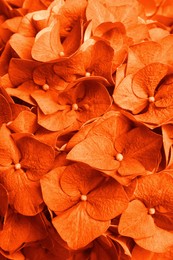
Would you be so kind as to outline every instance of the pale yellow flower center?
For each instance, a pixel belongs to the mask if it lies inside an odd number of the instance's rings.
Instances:
[[[122,161],[123,159],[123,155],[120,153],[119,152],[116,156],[116,160],[118,161]]]
[[[44,84],[42,87],[43,90],[45,91],[49,90],[49,85],[48,84]]]
[[[65,54],[62,50],[59,54],[60,57],[64,57],[65,55]]]
[[[149,208],[148,213],[151,215],[155,214],[155,208]]]
[[[87,199],[87,195],[81,195],[81,199],[82,201],[86,201]]]
[[[90,72],[86,72],[85,75],[86,77],[90,77],[91,76]]]
[[[72,105],[72,110],[76,110],[75,111],[79,109],[77,108],[79,108],[77,104],[76,103]]]
[[[155,97],[154,96],[150,96],[148,99],[150,103],[153,103],[155,101]]]
[[[21,169],[21,165],[22,164],[18,163],[14,165],[15,170],[17,170]]]

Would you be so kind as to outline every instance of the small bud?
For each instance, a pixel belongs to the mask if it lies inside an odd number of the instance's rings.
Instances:
[[[21,165],[22,164],[18,163],[14,165],[15,170],[17,170],[21,169]]]
[[[59,54],[60,57],[64,57],[65,55],[65,54],[62,50]]]
[[[153,103],[155,101],[155,97],[154,96],[150,96],[148,99],[150,103]]]
[[[151,215],[155,214],[155,208],[149,208],[148,213]]]
[[[116,160],[118,161],[122,161],[123,159],[123,155],[120,153],[119,152],[116,156]]]
[[[72,110],[76,110],[75,111],[79,109],[77,108],[79,108],[77,104],[76,103],[72,105]]]
[[[87,199],[87,195],[81,195],[81,199],[82,201],[86,201]]]
[[[85,77],[90,77],[91,75],[91,73],[90,72],[86,72],[85,75]]]
[[[45,91],[49,90],[49,85],[48,84],[44,84],[42,87],[43,90]]]

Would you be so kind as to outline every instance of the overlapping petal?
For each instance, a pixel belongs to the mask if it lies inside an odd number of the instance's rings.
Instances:
[[[113,177],[116,179],[117,173],[122,176],[132,176],[132,179],[138,175],[145,174],[145,170],[150,170],[148,171],[156,170],[160,161],[160,151],[162,143],[162,138],[158,135],[156,135],[149,130],[142,127],[137,127],[128,132],[123,134],[120,136],[113,136],[111,140],[105,136],[99,134],[87,137],[87,138],[75,146],[67,155],[67,159],[71,160],[85,163],[98,170],[100,170]],[[151,156],[154,158],[151,161]],[[150,154],[152,149],[152,155]]]
[[[45,175],[41,181],[41,185],[44,199],[46,203],[57,215],[53,220],[53,224],[62,237],[68,244],[71,248],[75,249],[83,247],[107,230],[110,223],[110,219],[120,214],[127,206],[128,202],[128,198],[120,184],[118,184],[115,180],[111,179],[106,180],[100,173],[83,164],[73,164],[63,168],[57,168]],[[80,228],[82,223],[84,223],[82,229]],[[66,230],[64,233],[64,225]]]
[[[0,0],[0,155],[0,259],[32,260],[37,259],[43,260],[106,259],[136,260],[145,259],[172,259],[173,231],[173,154],[172,147],[173,99],[173,36],[173,3],[169,0],[153,0],[149,1],[139,0],[81,0]]]

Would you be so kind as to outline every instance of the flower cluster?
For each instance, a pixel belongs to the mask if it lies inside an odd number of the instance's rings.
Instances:
[[[151,260],[173,259],[173,33],[173,2],[169,0],[56,0],[0,0],[0,259],[23,260],[86,260],[105,259],[138,260],[142,259]]]

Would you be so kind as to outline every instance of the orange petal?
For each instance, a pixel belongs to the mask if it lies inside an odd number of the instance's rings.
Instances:
[[[29,136],[25,136],[17,140],[17,145],[19,148],[21,152],[22,156],[22,160],[20,161],[21,165],[25,170],[26,168],[26,173],[29,179],[34,180],[38,180],[43,175],[50,170],[53,165],[55,155],[54,151],[52,147],[46,144],[41,142],[34,138]]]
[[[157,168],[159,162],[160,156],[160,151],[162,144],[162,140],[161,136],[154,133],[150,130],[144,127],[137,127],[125,134],[115,141],[115,147],[120,154],[124,149],[123,156],[124,156],[124,160],[129,159],[129,164],[131,158],[137,160],[144,166],[146,170],[150,170],[151,171],[155,168]],[[138,138],[135,137],[137,136]]]
[[[12,112],[10,106],[8,102],[4,96],[0,94],[0,125],[4,123],[9,123],[7,122],[11,121],[12,117]]]
[[[171,35],[169,35],[160,40],[160,44],[162,47],[162,56],[163,62],[171,65],[173,64],[172,53],[173,40],[173,36]]]
[[[92,219],[86,212],[85,208],[82,202],[54,218],[52,222],[54,226],[60,235],[67,243],[70,248],[76,250],[83,247],[87,245],[96,238],[103,234],[108,228],[110,223],[109,221],[100,221]]]
[[[17,250],[23,243],[26,239],[29,233],[28,224],[28,222],[25,216],[11,212],[11,214],[8,214],[8,216],[3,231],[0,231],[0,245],[3,250],[8,251],[12,251],[10,252]]]
[[[84,42],[76,53],[68,59],[63,61],[61,61],[55,64],[54,69],[57,74],[58,75],[62,77],[69,82],[76,78],[76,75],[85,76],[87,72],[94,76],[101,76],[106,78],[109,82],[113,84],[112,77],[112,66],[114,53],[113,48],[108,45],[107,43],[102,40],[98,40],[90,39],[85,42]]]
[[[161,260],[164,258],[159,258],[159,255],[156,255],[156,253],[146,250],[143,248],[137,245],[136,244],[132,252],[132,259],[135,260],[139,260],[148,259],[152,260],[156,259]]]
[[[59,212],[64,211],[70,208],[74,205],[79,201],[79,197],[74,197],[73,201],[70,196],[63,192],[59,183],[61,174],[64,172],[65,167],[58,167],[51,171],[47,174],[43,176],[44,177],[40,180],[41,182],[41,187],[44,201],[48,207],[52,210],[56,212]]]
[[[4,186],[1,183],[0,185],[0,198],[1,202],[0,209],[0,215],[2,219],[1,218],[0,225],[0,230],[2,230],[3,229],[3,225],[4,221],[6,218],[8,207],[9,202],[8,197],[8,193]]]
[[[92,20],[92,24],[93,30],[100,24],[104,22],[115,22],[115,19],[113,15],[109,9],[108,11],[108,7],[107,9],[102,2],[98,1],[95,2],[89,1],[87,6],[86,13],[87,20]]]
[[[45,227],[39,215],[38,216],[30,217],[23,216],[10,210],[7,217],[6,222],[4,226],[4,230],[0,232],[0,245],[3,250],[11,252],[18,250],[18,248],[22,246],[23,243],[32,242],[43,239],[47,236]],[[24,258],[17,258],[20,257],[16,255],[16,259],[22,260]]]
[[[9,95],[16,97],[32,105],[35,105],[35,101],[32,99],[31,95],[36,89],[37,91],[39,87],[31,80],[27,81],[20,85],[19,87],[15,88],[7,88],[6,90]]]
[[[17,53],[20,58],[25,59],[32,59],[31,54],[31,50],[34,43],[34,38],[32,37],[26,37],[20,34],[17,33],[13,35],[10,40],[10,44],[13,50]],[[20,45],[19,43],[20,41]]]
[[[76,52],[80,45],[81,45],[82,41],[82,27],[81,20],[77,20],[72,29],[68,35],[63,42],[63,46],[65,55],[68,56],[69,56]]]
[[[11,122],[8,126],[8,128],[15,132],[32,133],[34,133],[36,130],[38,126],[37,123],[37,119],[35,114],[29,111],[25,110],[20,113],[19,114],[15,120]]]
[[[76,114],[74,110],[70,110],[67,108],[68,109],[58,111],[49,115],[46,115],[41,112],[41,110],[38,110],[38,123],[46,129],[47,129],[51,131],[63,131],[68,127],[72,126],[76,121]]]
[[[14,142],[12,138],[11,137],[11,133],[9,129],[3,124],[0,129],[0,165],[3,166],[8,166],[12,164],[13,163],[18,163],[20,158],[21,157],[20,152]]]
[[[85,61],[85,66],[87,71],[91,72],[91,75],[97,76],[101,76],[106,78],[111,84],[113,84],[112,75],[112,68],[113,62],[114,52],[113,48],[109,46],[106,42],[99,40],[101,41],[96,41],[96,43],[90,47],[91,49],[91,59],[88,58],[90,57],[85,56],[84,63]],[[87,54],[88,53],[84,54],[87,55]]]
[[[173,204],[172,205],[173,192],[172,190],[173,180],[172,176],[163,171],[158,174],[154,174],[149,176],[141,177],[138,181],[138,182],[134,195],[137,198],[143,201],[147,207],[154,207],[160,205],[162,205],[168,212],[172,212]]]
[[[122,213],[118,227],[118,230],[121,235],[131,237],[135,239],[141,239],[150,237],[155,234],[156,230],[156,229],[153,218],[148,214],[148,210],[142,202],[138,200],[135,200],[130,202],[128,208]]]
[[[93,245],[92,249],[90,253],[90,258],[93,259],[96,255],[98,259],[108,259],[106,260],[110,259],[110,260],[115,258],[116,257],[120,256],[121,253],[120,252],[117,247],[117,245],[115,245],[111,239],[104,235],[103,235],[99,237],[93,242]]]
[[[151,236],[146,238],[140,239],[135,239],[136,244],[145,249],[153,252],[160,253],[168,252],[172,246],[173,244],[173,233],[166,231],[157,227],[155,233]]]
[[[109,220],[116,217],[124,211],[128,205],[128,201],[127,196],[124,190],[121,185],[111,178],[108,178],[110,179],[104,181],[103,183],[99,185],[99,187],[90,192],[87,197],[88,197],[88,202],[86,208],[87,212],[93,219],[100,220]]]
[[[162,61],[161,60],[160,57],[162,54],[162,48],[160,44],[152,41],[146,41],[148,42],[143,42],[130,47],[129,51],[127,67],[127,74],[135,73],[136,72],[143,67],[151,63],[158,62]]]
[[[36,139],[49,145],[49,146],[56,147],[57,138],[58,136],[58,132],[50,132],[50,131],[40,127],[36,132],[35,135]]]
[[[168,66],[165,65],[160,63],[151,63],[140,70],[134,75],[132,83],[132,89],[135,95],[140,98],[145,98],[152,97],[155,95],[155,91],[159,83],[162,79],[167,74],[168,70]]]
[[[77,84],[73,87],[66,91],[62,92],[59,96],[59,98],[66,99],[64,100],[66,104],[71,103],[72,107],[74,105],[72,104],[77,104],[76,115],[77,119],[81,122],[87,122],[85,121],[92,119],[90,118],[95,118],[101,115],[106,111],[107,111],[111,104],[111,99],[109,94],[107,90],[104,85],[91,78],[89,79],[81,82]]]
[[[120,113],[116,111],[110,111],[106,113],[103,116],[95,122],[93,122],[93,125],[89,132],[87,136],[97,135],[102,136],[104,136],[113,141],[113,144],[117,138],[122,134],[127,133],[131,128],[131,122],[124,116]],[[80,131],[82,130],[81,128]]]
[[[128,176],[128,178],[131,174],[132,178],[133,178],[137,177],[135,176],[146,174],[145,169],[145,168],[142,163],[141,163],[137,160],[133,158],[124,158],[121,163],[120,168],[119,166],[118,173],[122,176]]]
[[[67,167],[63,173],[60,180],[60,184],[62,189],[67,195],[72,196],[79,196],[83,194],[85,195],[92,191],[94,189],[104,180],[104,177],[98,172],[87,166],[87,165],[77,163],[67,166]]]
[[[153,104],[152,103],[149,107],[147,112],[141,114],[135,115],[135,118],[137,121],[145,123],[148,127],[152,129],[161,125],[168,122],[173,116],[173,110],[171,106],[166,108],[158,108]],[[157,105],[163,104],[164,103],[160,102],[161,103]],[[169,100],[169,97],[168,98]]]
[[[36,61],[48,62],[60,58],[60,52],[63,52],[63,47],[60,40],[59,29],[59,24],[57,21],[56,23],[51,25],[51,26],[45,28],[38,33],[34,44],[33,45],[31,53],[33,59],[38,60]]]
[[[34,69],[33,74],[33,81],[37,84],[41,86],[43,89],[44,84],[48,84],[49,87],[57,90],[63,90],[66,86],[67,83],[63,82],[63,80],[56,74],[55,73],[53,69],[53,64],[44,63],[44,64],[39,66]]]
[[[32,96],[37,103],[42,112],[46,115],[46,114],[50,114],[54,113],[58,111],[62,111],[65,110],[66,106],[64,104],[64,106],[59,104],[59,100],[58,96],[59,92],[54,89],[50,89],[46,91],[39,89],[41,90],[34,91],[34,94],[33,92]]]
[[[61,7],[59,11],[58,12],[60,24],[60,34],[62,37],[66,37],[69,35],[69,31],[73,28],[74,25],[77,20],[84,20],[85,18],[85,10],[87,5],[87,1],[86,0],[82,0],[79,2],[78,0],[74,0],[72,1],[65,1],[65,3],[61,4]]]
[[[166,158],[166,164],[167,166],[170,162],[171,164],[172,158],[172,145],[173,141],[172,138],[173,140],[172,131],[172,125],[170,124],[166,124],[168,125],[163,125],[162,128],[163,143],[165,156]]]
[[[4,171],[0,176],[1,183],[4,185],[7,190],[9,194],[9,204],[18,212],[24,215],[30,216],[35,215],[42,210],[43,206],[43,202],[41,194],[40,183],[38,182],[29,181],[22,169],[16,170],[12,167],[11,169]]]
[[[156,6],[157,8],[155,1],[154,0],[148,1],[143,0],[139,0],[140,3],[144,6],[146,15],[150,17],[151,16],[156,12]]]
[[[168,109],[172,108],[173,100],[172,102],[173,92],[172,90],[173,84],[171,81],[172,81],[172,77],[169,77],[171,78],[167,80],[169,81],[165,81],[160,87],[157,92],[155,96],[155,101],[154,103],[156,107],[156,109],[159,108],[164,108],[170,110]]]
[[[100,140],[100,136],[93,136],[91,137],[90,137],[78,144],[68,153],[67,158],[69,160],[71,160],[85,163],[96,169],[104,171],[105,170],[114,170],[116,171],[119,167],[120,163],[116,160],[114,159],[115,151],[113,143],[107,138],[103,136],[101,138],[101,143]]]
[[[138,113],[144,109],[147,105],[147,100],[145,99],[140,98],[135,95],[132,89],[132,83],[133,75],[131,74],[127,76],[126,76],[114,90],[113,97],[115,103],[122,108],[128,110],[133,111],[131,112],[135,114]]]
[[[32,79],[32,75],[33,71],[38,65],[38,63],[34,61],[24,60],[22,59],[12,58],[10,61],[8,73],[9,73],[9,77],[13,85],[17,86],[27,81]]]

